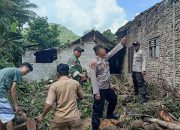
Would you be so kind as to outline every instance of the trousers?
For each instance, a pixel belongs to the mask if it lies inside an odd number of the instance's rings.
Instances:
[[[103,114],[104,107],[105,101],[106,100],[108,101],[108,105],[107,112],[106,116],[110,116],[114,113],[117,102],[117,96],[114,91],[115,90],[109,89],[101,89],[100,92],[100,96],[101,96],[100,100],[96,100],[95,98],[95,94],[94,97],[93,109],[92,118],[92,126],[93,130],[98,130],[99,128],[100,122],[100,118],[102,118]]]
[[[54,122],[51,123],[51,130],[84,130],[84,126],[82,120],[78,119],[80,120],[75,120],[73,121],[60,123]]]
[[[134,89],[135,95],[141,94],[139,95],[146,95],[147,93],[145,82],[144,78],[141,72],[133,72],[132,75],[133,82],[134,86]]]

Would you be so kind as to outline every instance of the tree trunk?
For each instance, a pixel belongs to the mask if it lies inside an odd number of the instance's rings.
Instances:
[[[180,130],[180,124],[171,123],[167,122],[157,119],[153,118],[148,118],[148,117],[143,120],[151,123],[156,123],[164,127],[168,128],[172,130]]]

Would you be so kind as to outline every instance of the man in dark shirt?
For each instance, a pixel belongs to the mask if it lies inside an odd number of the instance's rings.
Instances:
[[[33,68],[30,63],[24,62],[26,63],[22,63],[21,67],[19,68],[12,67],[6,68],[0,70],[0,122],[7,125],[6,126],[7,130],[14,130],[13,125],[12,119],[14,118],[15,114],[16,112],[17,114],[20,110],[20,108],[18,105],[16,89],[17,85],[21,80],[22,76],[26,75],[27,74],[31,71],[33,70]],[[14,105],[16,111],[14,112],[12,107],[8,99],[8,91],[12,92],[11,93],[11,95]]]

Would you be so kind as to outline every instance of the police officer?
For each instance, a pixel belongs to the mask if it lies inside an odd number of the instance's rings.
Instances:
[[[106,51],[102,44],[99,44],[97,45],[93,48],[95,52],[96,56],[96,58],[95,59],[91,61],[90,68],[90,73],[93,91],[94,97],[93,109],[92,120],[92,126],[93,130],[99,130],[100,120],[103,114],[104,104],[106,99],[109,103],[108,105],[107,116],[106,114],[107,119],[118,119],[119,117],[120,116],[114,113],[114,112],[117,102],[117,96],[114,91],[110,88],[110,77],[109,64],[108,60],[121,49],[122,49],[126,42],[126,38],[123,38],[119,44],[108,53],[106,53]]]
[[[136,95],[140,94],[141,96],[141,103],[147,102],[147,96],[146,98],[147,93],[144,77],[146,73],[145,65],[146,63],[146,56],[145,52],[141,49],[140,48],[140,44],[139,42],[135,42],[132,44],[134,48],[133,65],[132,71],[133,69],[132,77],[134,86],[134,90],[135,94]]]
[[[82,85],[84,81],[88,80],[87,79],[86,74],[83,73],[83,70],[80,62],[78,58],[80,58],[82,52],[84,52],[84,49],[80,48],[82,47],[76,46],[74,49],[73,56],[69,59],[68,64],[70,68],[70,73],[72,78],[78,81],[80,81],[78,82]]]

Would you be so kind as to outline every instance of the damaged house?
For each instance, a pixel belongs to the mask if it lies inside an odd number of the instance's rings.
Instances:
[[[131,80],[132,66],[133,57],[133,53],[132,42],[136,41],[140,42],[143,50],[145,50],[147,57],[147,62],[146,66],[147,74],[147,80],[156,83],[161,84],[165,82],[169,86],[180,87],[180,0],[164,0],[136,16],[133,20],[129,22],[117,30],[116,35],[119,42],[124,36],[127,36],[127,42],[128,44],[126,48],[122,49],[115,55],[110,59],[110,70],[112,74],[126,74]],[[80,46],[85,49],[85,51],[80,58],[81,64],[85,69],[89,70],[89,64],[91,59],[95,57],[93,47],[98,43],[106,44],[110,41],[99,32],[93,30],[86,34],[77,40],[71,43],[68,47],[64,48],[57,48],[45,50],[37,51],[32,51],[27,48],[22,58],[23,62],[27,61],[33,64],[34,69],[35,70],[26,77],[30,81],[38,80],[36,81],[52,79],[55,75],[56,66],[60,63],[67,63],[68,59],[72,56],[74,46]]]
[[[71,43],[68,47],[64,48],[54,48],[42,50],[34,49],[31,48],[37,48],[37,46],[31,45],[32,46],[27,46],[24,48],[25,50],[24,54],[22,56],[22,62],[29,62],[33,65],[34,71],[28,74],[25,78],[30,82],[34,81],[38,81],[45,80],[54,79],[56,75],[56,66],[60,63],[67,63],[69,58],[72,57],[73,53],[73,50],[75,46],[79,46],[83,48],[85,50],[79,60],[80,60],[83,67],[87,70],[89,70],[89,64],[91,59],[95,57],[95,55],[93,49],[93,48],[97,43],[106,44],[110,41],[99,32],[93,30],[91,31],[75,41]]]
[[[119,41],[125,36],[127,35],[128,44],[123,64],[123,70],[131,78],[132,69],[133,53],[133,49],[131,44],[135,41],[140,42],[143,50],[145,50],[147,57],[147,62],[146,66],[147,72],[147,79],[151,82],[153,82],[161,84],[165,82],[169,86],[180,87],[180,0],[163,0],[163,1],[155,5],[149,9],[141,13],[132,20],[122,27],[117,30],[116,34]]]

